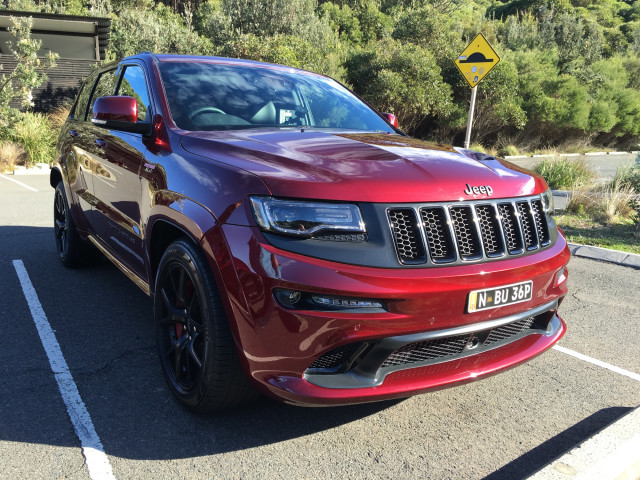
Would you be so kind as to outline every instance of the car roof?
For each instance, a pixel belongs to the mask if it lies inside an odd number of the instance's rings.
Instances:
[[[264,68],[278,70],[286,70],[292,72],[296,72],[304,74],[310,74],[325,77],[324,75],[289,66],[252,60],[225,57],[209,56],[183,55],[173,54],[159,54],[148,52],[144,52],[124,58],[121,62],[131,59],[138,58],[149,58],[159,62],[171,62],[200,63],[233,65],[257,68]]]

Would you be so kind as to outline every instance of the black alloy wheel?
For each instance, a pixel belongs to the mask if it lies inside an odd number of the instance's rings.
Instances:
[[[58,253],[63,262],[68,255],[69,247],[67,215],[66,200],[65,202],[63,189],[59,184],[55,191],[54,208],[54,228],[56,244]]]
[[[77,232],[73,218],[70,212],[65,192],[63,181],[60,181],[56,187],[54,199],[54,232],[57,252],[62,263],[67,267],[77,267],[85,265],[90,265],[99,260],[101,256],[99,251],[92,245],[82,240]]]
[[[233,407],[247,402],[257,396],[244,375],[213,276],[201,250],[187,239],[181,239],[171,244],[161,259],[156,279],[154,302],[154,311],[157,346],[164,375],[173,394],[188,408],[201,412],[209,412]]]

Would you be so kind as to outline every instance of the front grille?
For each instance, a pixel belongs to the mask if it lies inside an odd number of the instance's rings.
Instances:
[[[473,351],[477,348],[500,343],[507,343],[533,327],[536,319],[535,317],[529,317],[509,324],[497,327],[493,329],[439,339],[430,340],[408,344],[398,349],[388,356],[380,368],[427,362],[435,363],[447,361],[449,357],[457,356],[465,350]]]
[[[539,196],[524,199],[468,202],[464,204],[431,205],[394,208],[388,208],[387,213],[395,244],[397,256],[401,264],[410,265],[424,264],[430,262],[434,264],[445,264],[460,261],[464,262],[521,255],[550,245],[550,235],[546,216]]]
[[[361,342],[356,342],[333,349],[316,359],[309,367],[311,369],[336,369],[340,367],[349,360],[352,355],[354,355],[361,345]]]
[[[491,330],[487,338],[484,343],[484,345],[488,345],[506,340],[532,327],[535,321],[535,317],[530,317]]]
[[[468,334],[448,338],[414,343],[406,345],[397,350],[385,360],[382,367],[401,365],[426,361],[458,354],[462,352],[469,338]]]

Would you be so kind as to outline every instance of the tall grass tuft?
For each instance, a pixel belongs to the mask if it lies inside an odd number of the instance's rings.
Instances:
[[[578,185],[572,189],[571,198],[567,206],[567,211],[581,215],[585,214],[602,223],[610,224],[622,219],[628,219],[634,216],[637,195],[631,186],[613,183],[606,185]]]
[[[0,144],[0,172],[13,170],[15,166],[23,162],[26,156],[25,150],[18,144],[8,141],[2,141]]]
[[[57,136],[57,130],[53,128],[47,117],[41,114],[37,113],[26,112],[10,131],[11,140],[23,146],[28,155],[27,166],[31,166],[37,163],[45,163],[50,164],[55,157],[55,148]]]
[[[48,119],[52,126],[57,130],[59,130],[65,122],[68,117],[71,108],[67,105],[60,105],[51,111],[48,116]]]
[[[556,189],[570,189],[582,185],[586,185],[592,182],[595,178],[595,174],[590,168],[583,158],[579,158],[571,159],[567,157],[556,157],[549,159],[544,159],[535,166],[535,171],[543,176],[549,186]]]
[[[615,177],[611,183],[614,185],[628,186],[634,189],[636,193],[640,194],[640,162],[635,162],[637,163],[620,167],[617,169]]]

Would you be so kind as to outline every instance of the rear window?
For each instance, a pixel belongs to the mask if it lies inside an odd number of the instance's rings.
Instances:
[[[268,127],[311,127],[382,132],[394,132],[371,108],[332,79],[291,70],[253,66],[176,62],[161,62],[159,66],[172,117],[178,127],[187,130],[221,130]]]

